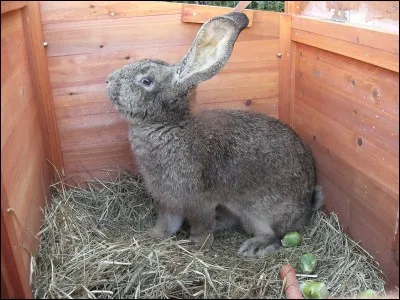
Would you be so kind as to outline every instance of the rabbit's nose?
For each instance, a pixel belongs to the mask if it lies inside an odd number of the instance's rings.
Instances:
[[[105,83],[108,84],[109,82],[110,81],[106,80]]]

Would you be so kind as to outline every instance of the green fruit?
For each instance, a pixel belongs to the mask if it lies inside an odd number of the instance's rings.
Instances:
[[[367,289],[367,290],[360,292],[357,296],[358,299],[376,299],[377,294],[374,290],[370,289]]]
[[[300,284],[300,288],[302,292],[306,299],[328,299],[329,293],[327,289],[325,284],[323,282],[319,282],[310,280]]]
[[[281,241],[283,247],[293,247],[298,246],[301,244],[302,240],[302,238],[299,232],[288,232]]]
[[[303,273],[308,274],[312,274],[315,270],[317,266],[317,259],[315,255],[311,253],[307,253],[299,257],[300,267]]]

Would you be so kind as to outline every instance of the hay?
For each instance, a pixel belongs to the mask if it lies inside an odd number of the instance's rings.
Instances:
[[[243,259],[236,255],[237,248],[249,236],[239,231],[225,231],[216,233],[213,249],[209,251],[198,251],[186,240],[189,230],[183,229],[176,237],[155,243],[144,231],[153,224],[155,218],[151,198],[147,193],[140,178],[131,174],[121,174],[116,180],[107,182],[88,182],[88,188],[69,188],[52,186],[52,203],[45,208],[45,220],[40,232],[40,247],[33,264],[33,290],[35,298],[209,298],[282,298],[282,281],[279,277],[279,268],[287,262],[297,269],[299,255],[312,251],[320,260],[316,273],[318,278],[312,278],[326,283],[331,295],[335,297],[352,297],[361,290],[369,288],[384,294],[384,280],[374,261],[363,249],[341,232],[337,216],[333,214],[327,216],[320,212],[315,213],[308,227],[301,246],[294,248],[283,248],[274,255],[261,259]],[[300,282],[309,278],[299,276]]]

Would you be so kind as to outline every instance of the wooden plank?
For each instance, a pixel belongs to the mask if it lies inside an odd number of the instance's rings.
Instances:
[[[323,146],[327,148],[360,172],[368,176],[385,187],[393,193],[397,193],[399,184],[398,180],[399,176],[398,162],[398,158],[392,156],[375,145],[370,142],[367,135],[360,135],[350,130],[306,104],[298,98],[296,98],[295,117],[295,126],[306,126],[311,133],[318,139]]]
[[[301,137],[311,148],[316,161],[317,175],[318,181],[323,187],[325,196],[325,188],[327,193],[326,204],[330,211],[334,211],[339,212],[344,221],[348,226],[351,231],[351,224],[350,222],[353,218],[357,223],[357,219],[366,217],[352,213],[350,203],[364,203],[369,210],[375,214],[370,221],[372,225],[376,224],[387,228],[380,234],[386,238],[391,237],[393,232],[390,228],[394,228],[396,217],[396,211],[398,195],[389,190],[383,185],[355,169],[330,148],[325,147],[318,139],[314,140],[312,134],[305,124],[301,124],[303,116],[296,117],[296,125],[295,129]]]
[[[44,203],[46,196],[46,190],[50,182],[51,172],[45,160],[48,156],[45,149],[45,132],[41,122],[39,94],[35,86],[38,82],[34,79],[38,77],[34,69],[32,57],[34,51],[31,44],[35,39],[31,39],[30,30],[34,30],[34,26],[27,26],[26,18],[34,19],[29,13],[31,2],[21,10],[18,10],[2,15],[1,46],[2,50],[1,63],[2,99],[1,103],[2,113],[1,146],[2,204],[2,226],[3,224],[3,184],[7,197],[7,208],[11,208],[13,212],[7,219],[8,227],[12,226],[13,234],[15,238],[14,247],[18,248],[18,253],[13,257],[8,257],[7,266],[12,267],[16,264],[22,264],[25,274],[21,275],[21,280],[29,276],[30,258],[29,253],[34,253],[38,245],[34,235],[39,229],[42,219],[38,213],[39,205]],[[19,286],[20,291],[13,290],[13,283],[8,283],[9,279],[4,278],[8,293],[18,294],[22,298],[23,289]],[[2,251],[6,237],[2,232]],[[2,268],[2,272],[10,272],[6,268]],[[15,279],[17,285],[20,279]]]
[[[287,124],[290,124],[290,116],[291,88],[291,64],[292,60],[291,45],[291,22],[292,18],[287,15],[281,15],[280,26],[280,54],[281,56],[279,64],[279,119]]]
[[[305,17],[293,16],[292,19],[292,28],[318,34],[337,39],[382,50],[399,54],[399,35],[392,33],[382,32],[366,28],[357,27],[356,25],[347,23],[339,23],[331,21],[317,20]]]
[[[201,5],[183,4],[182,9],[182,22],[187,23],[205,23],[210,19],[214,17],[223,15],[234,11],[234,8],[221,7],[213,6]],[[247,27],[251,27],[253,22],[253,10],[245,10],[241,11],[249,18],[249,23]]]
[[[399,272],[399,268],[395,263],[391,254],[391,247],[392,237],[391,235],[394,229],[394,223],[389,227],[380,220],[376,222],[377,210],[367,206],[366,203],[351,201],[350,204],[350,208],[353,220],[349,232],[350,236],[357,236],[357,239],[362,240],[362,245],[374,258],[379,263],[379,267],[384,273],[388,282],[396,282],[398,285]]]
[[[237,12],[241,12],[253,1],[239,1],[239,3],[235,6],[234,11]]]
[[[77,118],[84,116],[102,114],[111,114],[117,111],[108,99],[106,95],[105,86],[102,84],[90,85],[67,88],[55,89],[54,99],[55,103],[56,115],[58,120],[68,118]],[[222,76],[215,80],[210,86],[206,83],[199,87],[196,96],[196,102],[201,103],[211,103],[227,101],[246,101],[250,99],[276,98],[278,93],[276,77],[268,76],[266,80],[271,80],[270,84],[249,86],[235,86],[231,87],[229,83],[229,78]]]
[[[300,5],[302,1],[284,1],[284,10],[285,14],[295,15],[300,13]]]
[[[198,25],[192,25],[182,26],[180,19],[180,14],[172,15],[160,15],[135,18],[105,19],[62,23],[48,24],[43,26],[44,39],[48,44],[46,51],[47,57],[56,56],[82,54],[100,53],[109,52],[113,50],[129,50],[146,47],[151,48],[174,45],[178,46],[190,44],[197,33]],[[89,40],[87,36],[91,37]]]
[[[328,148],[322,145],[318,137],[314,140],[313,133],[307,125],[301,121],[305,118],[297,119],[296,115],[296,125],[295,130],[308,145],[309,143],[316,161],[318,183],[323,186],[326,206],[329,211],[334,211],[338,213],[341,224],[346,232],[354,239],[362,241],[362,246],[369,251],[379,263],[383,271],[392,279],[396,279],[396,266],[390,254],[390,243],[395,224],[396,216],[396,212],[398,205],[398,194],[394,193],[378,182],[358,171],[331,150],[333,148]]]
[[[180,14],[182,10],[182,4],[178,3],[172,3],[157,1],[73,1],[69,2],[61,1],[39,1],[42,20],[42,24],[47,24],[63,22],[69,22],[89,20],[111,19],[139,17],[146,16],[163,15]]]
[[[61,88],[104,83],[107,75],[126,64],[147,58],[164,60],[169,63],[176,63],[180,61],[191,45],[189,44],[182,46],[171,46],[156,48],[143,48],[132,50],[115,51],[102,53],[76,55],[70,56],[52,57],[48,59],[49,69],[53,88],[57,89]],[[257,40],[251,41],[238,42],[227,65],[221,70],[220,74],[239,72],[257,72],[261,71],[278,72],[278,59],[275,54],[279,51],[279,39],[261,41]],[[230,84],[234,86],[235,82]],[[258,74],[261,76],[265,74]]]
[[[294,115],[295,95],[295,87],[296,83],[295,78],[296,68],[296,64],[297,44],[299,43],[293,42],[292,41],[291,48],[291,60],[290,81],[290,102],[289,109],[290,111],[289,116],[290,126],[294,127],[293,126]]]
[[[23,16],[24,22],[25,35],[27,42],[30,61],[31,71],[33,83],[37,105],[41,118],[40,118],[46,154],[56,168],[63,174],[63,164],[59,138],[53,103],[48,67],[45,52],[43,45],[43,39],[41,21],[38,1],[35,2],[30,2]]]
[[[297,60],[296,85],[296,95],[306,103],[360,135],[367,136],[368,140],[395,157],[399,155],[399,146],[398,115],[398,74],[384,69],[374,68],[373,72],[368,64],[358,64],[356,70],[350,59],[310,47],[303,46],[299,48]],[[378,89],[382,96],[379,103],[367,102],[365,96],[371,93],[371,87]],[[349,78],[357,78],[357,84],[353,86],[349,83]],[[352,68],[358,72],[352,72]],[[318,77],[314,73],[318,71]]]
[[[1,176],[1,255],[1,265],[2,287],[2,299],[3,297],[3,280],[4,282],[4,288],[6,288],[6,293],[10,298],[31,299],[32,297],[31,289],[29,285],[28,269],[22,263],[21,258],[24,254],[18,246],[18,240],[15,234],[15,230],[13,226],[13,214],[6,211],[10,208],[3,180],[3,173]]]
[[[301,100],[332,119],[337,121],[359,135],[364,136],[374,144],[391,155],[395,157],[399,155],[399,133],[395,125],[398,124],[398,120],[396,120],[389,115],[381,112],[377,112],[365,106],[342,97],[337,91],[332,88],[326,88],[320,83],[314,83],[311,76],[302,75],[301,81],[299,78],[301,76],[296,76],[297,83],[296,86],[296,93]]]
[[[24,8],[28,3],[28,1],[1,1],[1,14],[3,14],[12,11]]]
[[[65,169],[66,177],[72,176],[79,173],[85,172],[88,174],[93,171],[97,170],[106,169],[116,170],[118,166],[132,170],[135,168],[135,161],[131,151],[129,142],[127,140],[107,145],[102,145],[102,147],[96,147],[86,148],[85,151],[76,150],[65,152],[65,157],[66,167]]]
[[[49,24],[43,26],[44,38],[48,44],[46,51],[47,57],[67,55],[101,53],[110,52],[118,50],[129,50],[143,48],[153,48],[190,45],[195,37],[200,27],[200,24],[181,23],[180,14],[174,15],[164,15],[148,16],[137,18],[123,18],[112,20],[107,19]],[[272,15],[268,22],[263,22],[244,30],[238,38],[238,42],[246,41],[276,39],[279,38],[279,15]],[[87,36],[91,37],[89,40]]]
[[[47,201],[48,185],[51,181],[52,168],[45,159],[42,151],[42,157],[40,157],[36,160],[37,164],[31,166],[37,172],[33,174],[32,179],[29,183],[29,189],[31,194],[36,196],[30,199],[28,208],[26,212],[22,237],[21,238],[21,243],[30,254],[27,258],[30,259],[30,256],[36,256],[39,249],[40,240],[37,236],[43,223],[44,217],[45,205]],[[28,260],[26,265],[30,266],[30,261]],[[33,158],[32,154],[29,155]]]
[[[235,109],[241,110],[257,112],[261,112],[265,114],[273,117],[278,118],[278,98],[260,98],[258,99],[252,99],[232,101],[221,102],[203,103],[195,103],[194,111],[197,111],[201,109],[216,109],[237,110]]]
[[[330,16],[332,9],[337,10],[346,10],[350,11],[350,23],[369,22],[373,20],[399,20],[399,1],[297,1],[298,5],[298,14],[316,17],[325,17]]]
[[[230,76],[223,74],[214,79],[204,83],[198,86],[196,94],[196,101],[200,103],[212,103],[237,100],[238,101],[245,101],[248,99],[271,98],[276,98],[278,95],[278,89],[277,84],[278,78],[278,74],[269,74],[265,77],[265,81],[270,83],[263,85],[260,84],[259,72],[251,76],[247,75],[249,78],[248,82],[240,84],[239,82],[245,73],[234,76]],[[237,82],[237,85],[230,86],[231,82]],[[262,76],[265,73],[261,73]]]
[[[397,72],[399,72],[399,63],[398,54],[354,43],[336,39],[318,34],[296,29],[292,29],[292,40],[301,43],[316,47],[349,57],[381,67]]]
[[[114,113],[101,115],[92,115],[63,119],[59,119],[60,133],[62,136],[62,148],[64,153],[72,149],[79,149],[84,150],[87,148],[98,147],[104,144],[111,144],[128,140],[128,130],[127,123],[117,111],[112,112]]]
[[[296,115],[295,120],[294,129],[310,147],[316,160],[317,178],[324,177],[324,181],[329,181],[329,185],[332,185],[336,187],[334,194],[338,193],[337,197],[343,199],[336,202],[332,202],[327,199],[326,205],[330,206],[343,205],[346,219],[350,219],[349,203],[352,201],[365,203],[370,207],[375,209],[377,216],[374,218],[379,222],[383,222],[389,227],[396,223],[396,211],[398,191],[393,191],[387,188],[386,184],[377,181],[368,174],[362,172],[355,168],[343,158],[340,152],[325,145],[313,130],[313,128],[307,128],[306,117],[301,111],[301,114]],[[321,126],[320,123],[315,126]]]
[[[8,138],[12,133],[13,129],[20,120],[33,99],[32,85],[31,81],[28,58],[22,23],[22,18],[21,11],[17,10],[1,17],[2,19],[2,35],[1,42],[2,46],[1,67],[1,83],[2,81],[1,96],[2,99],[14,99],[11,101],[1,100],[1,126],[2,130],[1,139],[1,149],[3,149],[4,145]]]
[[[399,75],[397,73],[362,62],[326,51],[305,45],[299,44],[296,56],[298,66],[302,68],[302,76],[312,75],[313,81],[320,82],[328,88],[334,88],[342,96],[377,113],[387,114],[395,120],[399,120],[399,104],[398,99]],[[396,128],[392,124],[391,128]]]

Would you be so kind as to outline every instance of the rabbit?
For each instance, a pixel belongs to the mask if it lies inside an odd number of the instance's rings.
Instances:
[[[128,137],[140,171],[144,179],[146,187],[155,200],[157,213],[156,223],[150,231],[155,238],[164,238],[174,235],[180,228],[185,218],[190,224],[190,240],[197,244],[212,246],[214,231],[239,225],[251,236],[238,249],[237,254],[244,257],[261,257],[275,252],[279,247],[281,238],[289,231],[302,230],[312,212],[320,207],[323,199],[322,190],[316,185],[314,163],[311,151],[289,126],[276,119],[261,113],[239,110],[205,110],[193,113],[191,106],[196,85],[211,78],[221,70],[230,57],[235,43],[241,31],[247,27],[249,20],[244,13],[234,12],[212,18],[201,27],[188,51],[180,62],[173,64],[154,59],[146,59],[126,65],[112,73],[106,79],[108,98],[129,123]]]

